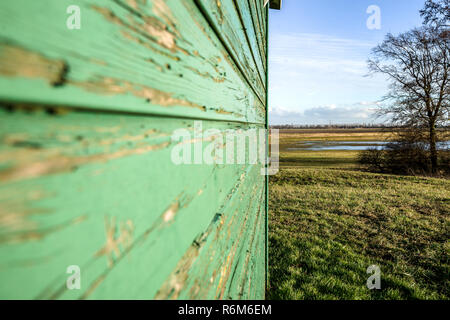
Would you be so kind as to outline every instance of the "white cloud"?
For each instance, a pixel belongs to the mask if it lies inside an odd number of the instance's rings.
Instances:
[[[296,117],[301,117],[305,114],[301,111],[289,110],[284,108],[276,107],[269,107],[269,115],[271,116],[287,118]]]
[[[269,108],[269,118],[271,124],[324,124],[331,123],[336,124],[343,123],[347,124],[352,123],[370,123],[375,121],[374,115],[377,108],[377,102],[359,102],[349,105],[339,105],[333,104],[322,106],[312,107],[302,111],[296,110],[291,110],[283,108]]]
[[[298,33],[296,34],[285,34],[271,35],[270,46],[270,62],[269,101],[272,106],[282,106],[282,108],[274,108],[271,113],[271,123],[290,123],[371,122],[374,109],[378,104],[374,99],[380,99],[387,90],[387,84],[384,78],[376,76],[369,78],[364,76],[368,73],[367,64],[368,53],[377,43],[355,39],[347,39],[320,34]],[[348,101],[361,101],[354,103],[348,103]]]
[[[330,105],[332,106],[327,106],[311,108],[304,111],[303,115],[308,118],[316,118],[325,122],[334,121],[347,122],[364,121],[368,120],[373,113],[373,108],[344,107],[337,107],[334,105]]]
[[[282,65],[290,67],[311,68],[323,70],[328,70],[337,68],[343,72],[356,73],[360,74],[367,72],[366,65],[366,52],[376,45],[376,43],[351,39],[347,39],[318,34],[301,33],[299,34],[282,34],[272,36],[271,44],[270,62],[278,65]]]
[[[379,101],[367,102],[369,101],[361,101],[363,102],[358,102],[357,105],[366,106],[377,106],[381,105],[381,102]]]

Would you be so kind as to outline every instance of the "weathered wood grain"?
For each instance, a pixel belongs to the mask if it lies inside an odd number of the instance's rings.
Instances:
[[[256,37],[257,42],[260,49],[261,55],[266,72],[266,78],[267,76],[267,66],[266,61],[267,55],[266,40],[265,21],[260,21],[260,8],[257,4],[256,0],[248,0],[248,5],[250,9],[250,13],[252,20]]]
[[[180,261],[164,285],[158,292],[156,299],[196,299],[263,299],[264,285],[264,265],[260,262],[264,260],[265,249],[264,244],[264,200],[264,185],[256,182],[261,179],[255,176],[252,185],[242,181],[231,194],[230,203],[225,203],[206,231],[199,236]],[[216,256],[221,258],[211,260],[210,256]],[[248,172],[249,177],[253,176],[255,172]]]
[[[259,123],[264,123],[264,100],[260,99],[264,91],[260,85],[255,93],[246,80],[247,74],[243,75],[233,61],[205,19],[192,1],[167,0],[139,1],[111,0],[80,0],[76,2],[81,8],[81,30],[69,30],[66,26],[66,9],[74,1],[66,0],[42,0],[38,1],[17,0],[0,2],[0,18],[2,25],[0,32],[0,100],[74,106],[105,110],[118,110],[130,112]]]
[[[70,112],[50,115],[39,108],[27,109],[16,108],[11,111],[0,110],[0,262],[1,298],[50,299],[96,298],[141,299],[158,297],[225,298],[255,296],[262,298],[264,273],[252,275],[253,264],[261,264],[264,253],[263,242],[254,239],[265,232],[262,227],[264,216],[264,187],[259,165],[175,165],[170,160],[173,130],[193,127],[193,120],[184,120]],[[65,286],[68,265],[80,265],[82,289],[69,291]],[[223,130],[248,127],[224,122],[204,122],[204,129],[213,128]],[[173,282],[173,273],[181,264],[189,276],[186,285]],[[245,280],[251,277],[261,278],[251,283]],[[175,288],[171,294],[166,289]],[[208,140],[205,136],[205,149]]]
[[[265,85],[261,59],[253,56],[253,49],[248,42],[240,14],[238,9],[234,0],[194,0],[208,18],[230,54],[232,55],[253,89],[260,98],[262,102],[265,101]]]
[[[254,2],[254,5],[256,9],[256,14],[253,18],[257,18],[259,22],[259,27],[261,31],[265,36],[267,32],[267,24],[265,23],[265,19],[267,7],[264,7],[262,1],[256,0],[249,0]]]
[[[245,33],[247,41],[249,44],[249,48],[255,60],[262,79],[265,81],[266,70],[265,61],[265,55],[260,49],[258,41],[258,36],[255,30],[253,21],[252,16],[252,12],[248,1],[240,1],[234,0],[236,8],[240,16],[241,21],[243,25],[243,29]]]
[[[267,83],[266,12],[259,0],[213,0],[77,0],[82,16],[80,31],[66,29],[66,8],[74,3],[70,0],[0,1],[0,283],[0,299],[264,299],[266,277],[267,193],[267,177],[261,176],[261,164],[175,164],[171,157],[174,147],[181,145],[171,135],[183,128],[193,135],[195,120],[202,119],[203,130],[214,129],[224,133],[230,130],[267,128]],[[215,136],[211,133],[199,139],[194,137],[184,143],[203,152],[226,150],[226,142],[213,144]],[[67,290],[67,268],[70,264],[81,267],[81,290]]]

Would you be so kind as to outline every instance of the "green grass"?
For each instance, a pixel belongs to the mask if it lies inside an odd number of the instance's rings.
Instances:
[[[359,151],[337,151],[327,150],[318,152],[318,151],[306,151],[280,151],[280,164],[282,167],[323,168],[346,169],[355,169],[359,167],[355,160]]]
[[[450,266],[449,261],[450,239],[450,181],[443,179],[397,176],[359,172],[355,159],[357,152],[317,152],[307,151],[287,152],[281,147],[281,170],[279,174],[270,178],[269,255],[269,284],[267,298],[272,299],[450,299]],[[381,290],[369,290],[366,286],[367,278],[371,275],[366,273],[367,267],[375,264],[381,268]]]

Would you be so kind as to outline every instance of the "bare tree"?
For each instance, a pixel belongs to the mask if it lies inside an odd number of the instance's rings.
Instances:
[[[449,80],[449,32],[436,32],[436,28],[431,26],[424,26],[396,36],[388,34],[383,42],[372,50],[372,55],[368,62],[371,72],[387,75],[390,80],[390,90],[384,100],[385,103],[378,113],[384,115],[390,115],[394,125],[412,128],[426,129],[429,148],[429,159],[432,171],[436,172],[438,165],[437,139],[436,126],[445,125],[449,122],[449,101],[450,97]]]
[[[427,0],[424,8],[419,12],[424,19],[424,24],[427,25],[432,26],[439,29],[446,28],[450,28],[450,0]]]

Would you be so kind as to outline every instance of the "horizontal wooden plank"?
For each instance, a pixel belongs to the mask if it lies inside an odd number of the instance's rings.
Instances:
[[[260,50],[260,45],[258,42],[258,38],[257,31],[255,30],[252,16],[252,12],[248,1],[235,1],[236,8],[239,13],[244,28],[243,29],[245,34],[248,41],[250,50],[257,64],[258,71],[260,72],[261,78],[265,81],[266,74],[266,70],[265,63],[266,59],[265,55]],[[261,32],[261,30],[258,31]]]
[[[264,178],[261,174],[261,165],[242,164],[226,165],[176,165],[171,158],[174,146],[181,144],[171,138],[178,128],[193,132],[194,120],[72,111],[64,108],[45,108],[16,105],[0,107],[0,283],[0,299],[127,299],[176,298],[264,298]],[[221,122],[202,121],[203,130],[216,129],[223,133],[227,130],[257,128],[261,126]],[[81,269],[81,290],[68,290],[66,268],[77,264]],[[203,153],[213,141],[207,134],[199,139],[187,140],[193,147],[200,142]],[[226,148],[226,144],[217,143],[213,149]]]
[[[267,29],[267,19],[260,20],[264,16],[261,16],[261,9],[257,2],[259,0],[247,0],[254,27],[254,31],[256,35],[256,39],[258,43],[262,57],[266,57],[267,55],[266,33]],[[267,61],[265,58],[263,62],[267,72],[267,67],[266,63]]]
[[[265,36],[267,29],[266,13],[267,7],[264,7],[262,1],[258,0],[250,0],[254,2],[257,12],[256,16],[259,21],[259,24],[262,31]]]
[[[205,232],[198,236],[196,240],[186,252],[156,296],[157,299],[263,299],[265,277],[264,264],[265,259],[264,222],[265,218],[264,209],[264,185],[258,182],[252,186],[248,183],[244,183],[237,188],[229,202],[225,203],[224,207],[212,222]],[[211,260],[211,256],[223,257],[222,258]],[[255,172],[249,172],[250,177]]]
[[[91,0],[79,0],[75,3],[81,8],[81,29],[73,30],[67,29],[66,22],[70,15],[65,11],[74,2],[70,0],[42,0],[38,1],[17,0],[0,2],[0,18],[2,25],[0,32],[0,101],[41,103],[48,105],[68,105],[104,110],[115,110],[153,114],[257,123],[264,123],[264,91],[256,73],[252,71],[252,83],[256,88],[251,87],[193,1],[166,0],[136,1],[114,0],[109,1]],[[241,31],[237,39],[245,44]],[[247,60],[247,72],[251,66]]]
[[[252,53],[251,45],[248,41],[244,29],[245,27],[241,20],[238,9],[234,0],[219,0],[215,1],[205,0],[196,0],[200,7],[211,23],[227,48],[228,52],[232,55],[253,88],[262,101],[265,101],[265,76],[262,76],[259,71],[262,66],[262,59],[255,58]]]

